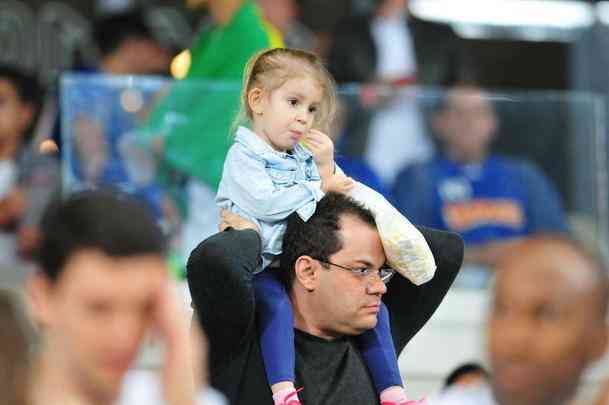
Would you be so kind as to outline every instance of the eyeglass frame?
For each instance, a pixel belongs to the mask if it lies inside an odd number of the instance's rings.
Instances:
[[[312,257],[315,260],[323,264],[335,266],[343,270],[348,271],[358,277],[365,278],[375,273],[370,273],[370,269],[366,268],[360,269],[356,269],[348,267],[327,261]],[[390,267],[385,266],[378,269],[376,273],[381,281],[386,284],[390,281],[395,274],[395,270]],[[388,271],[388,274],[383,278],[380,273],[383,269],[384,270]],[[363,270],[367,271],[367,273],[362,273]]]

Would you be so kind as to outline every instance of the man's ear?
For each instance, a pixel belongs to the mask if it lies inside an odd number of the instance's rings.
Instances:
[[[36,272],[28,276],[25,283],[28,306],[32,319],[36,325],[46,325],[51,323],[51,305],[50,300],[53,286],[51,281],[44,275],[39,272]]]
[[[265,96],[264,92],[261,88],[255,87],[249,91],[248,96],[248,103],[250,108],[255,115],[262,115],[264,108]]]
[[[315,290],[318,286],[319,282],[319,273],[321,269],[318,261],[310,257],[305,255],[306,256],[300,256],[296,261],[294,265],[295,276],[297,280],[307,291],[311,292]]]

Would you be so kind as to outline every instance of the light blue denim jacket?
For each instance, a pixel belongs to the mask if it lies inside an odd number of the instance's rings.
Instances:
[[[225,162],[216,200],[219,207],[227,209],[252,221],[260,227],[262,243],[262,266],[258,271],[265,269],[282,252],[282,241],[286,226],[286,218],[295,211],[306,222],[314,213],[318,202],[324,195],[321,189],[321,179],[312,155],[306,148],[298,143],[291,154],[276,151],[248,128],[239,127],[236,133],[235,141],[229,150]]]

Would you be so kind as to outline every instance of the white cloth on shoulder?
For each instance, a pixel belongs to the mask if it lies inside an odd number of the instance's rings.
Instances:
[[[373,212],[378,230],[385,252],[388,264],[396,271],[416,285],[424,284],[433,278],[436,268],[436,263],[430,248],[420,231],[379,193],[359,182],[355,182],[355,186],[350,194],[352,198],[361,203]]]

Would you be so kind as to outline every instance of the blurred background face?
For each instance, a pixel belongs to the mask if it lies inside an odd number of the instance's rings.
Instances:
[[[474,162],[482,159],[486,156],[497,127],[496,116],[490,103],[483,92],[473,87],[460,87],[450,91],[445,101],[445,105],[443,109],[434,120],[433,126],[449,155],[462,163]]]
[[[463,387],[475,387],[483,385],[487,382],[487,376],[481,371],[474,371],[462,375],[454,381],[453,386]]]
[[[494,393],[500,404],[529,405],[551,403],[558,403],[573,394],[582,371],[593,358],[598,347],[599,322],[595,321],[597,314],[598,303],[590,292],[590,277],[585,281],[586,272],[577,272],[578,267],[586,265],[582,260],[564,247],[558,246],[537,253],[529,251],[514,252],[515,259],[508,261],[498,268],[495,298],[490,315],[488,340]]]
[[[31,113],[29,106],[21,101],[14,86],[10,81],[0,78],[0,143],[6,142],[10,139],[14,140],[23,135],[28,126]]]
[[[72,256],[56,283],[52,284],[46,280],[43,296],[44,310],[39,314],[44,325],[45,342],[50,351],[56,351],[54,359],[65,362],[68,374],[81,386],[99,393],[104,397],[116,395],[121,387],[122,378],[134,361],[143,338],[150,327],[156,296],[166,279],[166,268],[162,258],[154,255],[115,259],[98,252],[83,250]]]
[[[154,41],[143,38],[133,38],[124,43],[119,51],[121,55],[128,59],[129,63],[129,72],[124,72],[131,74],[151,75],[158,74],[163,75],[168,73],[171,62],[171,56],[169,52]]]
[[[297,17],[298,13],[298,6],[295,0],[258,0],[257,3],[261,9],[266,20],[280,30],[284,30],[288,28],[293,19]]]

